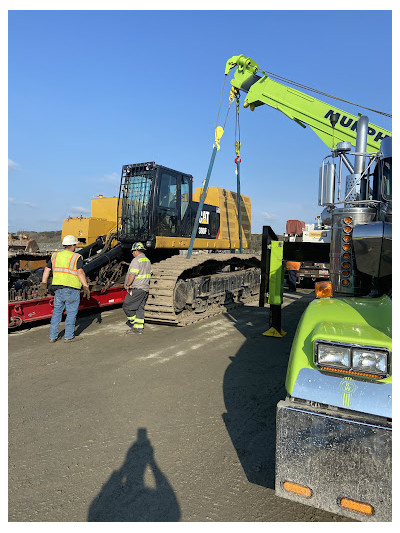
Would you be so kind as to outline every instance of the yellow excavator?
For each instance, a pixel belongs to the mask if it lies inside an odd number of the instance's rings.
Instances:
[[[65,220],[62,234],[75,234],[79,242],[87,245],[80,251],[86,260],[84,269],[90,281],[92,290],[108,287],[110,278],[116,283],[121,281],[130,258],[130,248],[133,242],[142,241],[146,247],[146,253],[153,264],[153,271],[148,302],[146,306],[146,318],[165,324],[185,325],[220,312],[224,309],[238,303],[243,303],[259,293],[259,258],[247,253],[239,254],[231,253],[242,246],[245,250],[250,247],[251,227],[251,204],[249,196],[240,195],[240,218],[238,214],[237,193],[218,187],[210,187],[207,191],[206,200],[200,213],[193,248],[202,252],[188,259],[179,252],[189,248],[203,188],[193,189],[191,175],[150,162],[123,166],[119,195],[118,199],[97,197],[92,200],[92,217],[76,217]],[[99,209],[103,205],[108,206],[113,204],[116,219],[111,216],[113,209]],[[108,230],[107,234],[99,238],[98,230]]]

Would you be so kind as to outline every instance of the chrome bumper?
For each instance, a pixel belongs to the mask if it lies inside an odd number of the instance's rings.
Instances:
[[[288,400],[279,402],[277,409],[276,475],[275,484],[276,495],[360,521],[391,521],[391,498],[392,486],[391,479],[392,463],[391,428],[368,422],[356,418],[340,418],[336,413],[296,404]],[[371,515],[343,508],[340,503],[343,498],[368,504],[374,509]],[[311,489],[311,495],[303,496],[285,490],[283,486],[285,481],[298,484]]]

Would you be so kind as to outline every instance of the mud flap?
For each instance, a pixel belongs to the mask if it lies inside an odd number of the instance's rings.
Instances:
[[[391,497],[392,447],[391,428],[348,418],[340,418],[335,413],[299,406],[288,400],[279,402],[277,409],[277,426],[275,491],[278,496],[361,521],[391,521]],[[309,490],[299,490],[303,495],[287,491],[284,487],[285,482],[301,485]],[[349,510],[341,506],[348,504],[348,500],[356,502],[355,507],[360,510]]]

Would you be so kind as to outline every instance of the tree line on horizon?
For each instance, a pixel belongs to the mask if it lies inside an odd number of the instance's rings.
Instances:
[[[43,231],[39,232],[35,231],[21,231],[16,233],[21,234],[25,234],[30,238],[36,240],[37,243],[44,242],[49,242],[59,240],[61,240],[61,236],[62,230],[56,231]],[[250,244],[251,249],[261,249],[261,245],[262,235],[260,234],[251,234],[251,246]]]

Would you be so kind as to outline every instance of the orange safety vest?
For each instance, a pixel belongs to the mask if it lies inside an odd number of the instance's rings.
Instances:
[[[76,266],[78,258],[83,256],[68,250],[53,253],[51,258],[53,274],[52,285],[60,285],[80,289],[82,285],[79,279]]]
[[[294,270],[298,271],[299,270],[301,266],[301,262],[291,261],[286,261],[286,270]]]

